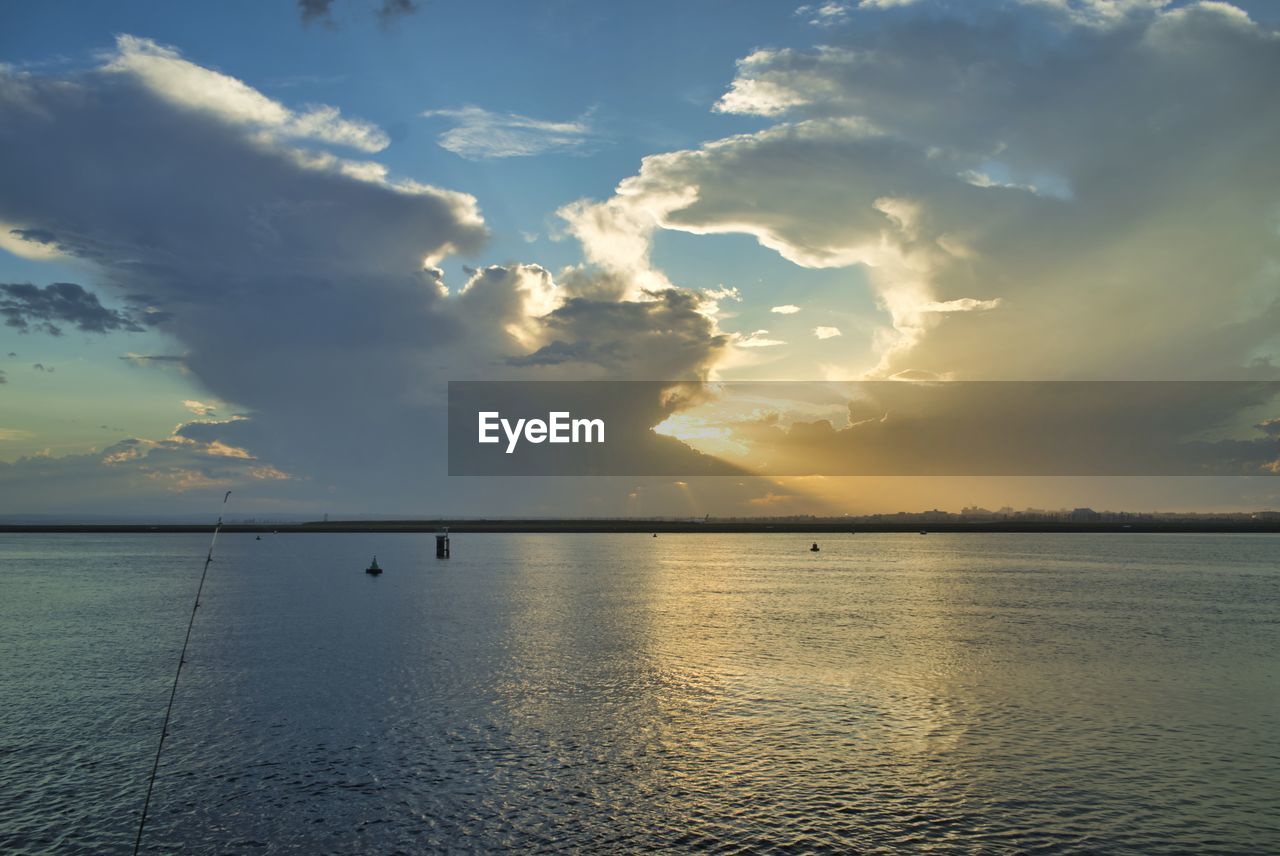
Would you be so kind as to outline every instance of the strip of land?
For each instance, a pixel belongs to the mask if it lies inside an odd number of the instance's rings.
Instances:
[[[694,520],[574,519],[359,520],[300,523],[229,523],[222,526],[222,532],[335,533],[380,532],[431,533],[447,528],[451,533],[893,533],[954,533],[973,532],[1042,533],[1280,533],[1280,522],[1240,519],[1189,519],[1082,522],[1049,520],[902,522],[868,522],[834,519],[790,520]],[[207,533],[213,531],[213,524],[72,523],[0,524],[0,533]]]

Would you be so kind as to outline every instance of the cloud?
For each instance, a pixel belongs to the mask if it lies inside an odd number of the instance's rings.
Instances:
[[[739,348],[764,348],[785,345],[786,341],[769,338],[767,329],[760,329],[747,334],[736,334],[733,338],[733,344]]]
[[[700,311],[709,316],[720,316],[722,307],[721,303],[725,301],[742,302],[742,296],[738,288],[721,285],[716,288],[705,288],[700,291],[704,298]]]
[[[398,276],[417,283],[426,258],[478,247],[486,234],[473,197],[411,181],[392,181],[381,168],[360,170],[322,150],[300,150],[276,136],[261,137],[259,129],[296,114],[232,78],[192,65],[166,48],[158,58],[136,46],[143,41],[122,36],[120,49],[104,69],[67,77],[0,77],[5,179],[11,188],[0,203],[5,221],[54,237],[63,250],[106,271],[114,288],[164,304],[176,295],[198,302],[231,296],[215,315],[250,308],[240,300],[255,291],[266,309],[286,291],[328,277]],[[134,61],[140,55],[171,65],[190,78],[181,90],[155,68],[139,69]],[[274,290],[232,285],[243,277]],[[168,176],[164,183],[144,180],[158,171]],[[72,130],[97,143],[91,147],[70,134]],[[53,122],[64,123],[68,133],[53,134]],[[331,141],[333,134],[318,134],[311,142]],[[188,280],[193,271],[206,277],[197,283]],[[92,184],[100,190],[90,196],[81,191]]]
[[[885,9],[910,6],[920,0],[857,0],[857,2],[839,2],[839,0],[827,0],[827,2],[802,5],[795,10],[795,15],[804,19],[809,25],[823,28],[840,26],[847,23],[856,9]],[[1101,3],[1110,3],[1114,0],[1096,0]],[[1057,0],[1042,0],[1051,3]]]
[[[728,336],[718,333],[712,320],[702,311],[703,298],[691,292],[671,288],[636,301],[595,300],[581,297],[571,298],[537,321],[539,336],[548,343],[527,354],[507,358],[508,366],[556,366],[570,371],[555,376],[575,379],[694,380],[705,378],[730,341]]]
[[[186,366],[186,357],[178,355],[153,355],[139,354],[129,352],[118,358],[136,366],[161,365],[173,365],[185,370]]]
[[[565,122],[537,119],[513,113],[498,113],[472,106],[459,109],[426,110],[422,115],[429,118],[444,118],[454,121],[454,127],[436,138],[441,147],[467,159],[477,160],[532,156],[550,153],[581,151],[597,140],[587,117]]]
[[[391,174],[378,163],[349,161],[335,152],[341,135],[284,133],[306,112],[274,101],[234,78],[194,66],[167,48],[158,54],[199,91],[175,97],[158,75],[113,57],[106,68],[61,76],[0,76],[0,222],[50,236],[61,252],[90,270],[101,294],[122,296],[130,310],[164,312],[173,351],[122,354],[131,366],[178,366],[202,393],[191,400],[224,402],[245,418],[188,423],[171,438],[113,451],[113,467],[137,456],[154,468],[168,457],[198,455],[168,468],[165,475],[103,476],[100,457],[23,464],[0,473],[6,489],[43,471],[73,494],[75,478],[95,480],[86,498],[115,483],[145,504],[159,486],[175,491],[242,478],[254,497],[320,508],[505,513],[592,507],[594,493],[527,480],[496,498],[482,485],[454,485],[442,491],[446,381],[455,379],[660,378],[699,380],[708,376],[730,342],[707,313],[710,298],[641,273],[588,263],[553,274],[537,265],[512,263],[471,269],[463,286],[451,292],[437,263],[442,258],[478,252],[488,235],[474,197]],[[661,401],[635,402],[660,422]],[[139,51],[126,39],[118,53],[131,57]],[[275,470],[291,479],[262,478]]]
[[[62,254],[57,245],[55,236],[43,231],[14,228],[9,224],[0,223],[0,248],[21,258],[36,260],[50,260],[59,258]]]
[[[838,327],[830,326],[818,326],[813,329],[814,336],[819,340],[823,340],[835,337],[840,337],[842,334]]]
[[[44,373],[52,373],[56,371],[56,367],[50,366],[46,367],[43,363],[35,363],[31,366],[33,370]]]
[[[780,115],[791,109],[808,103],[808,97],[804,92],[804,87],[795,85],[780,85],[776,82],[755,74],[757,68],[767,67],[778,58],[791,56],[793,52],[761,49],[738,61],[739,75],[733,82],[730,90],[716,102],[714,108],[717,112],[754,114],[768,117]]]
[[[183,400],[183,406],[198,416],[205,417],[215,415],[216,409],[215,405],[204,403],[197,400]]]
[[[1099,28],[1107,28],[1121,25],[1132,19],[1138,19],[1172,6],[1172,0],[1017,0],[1028,7],[1038,7],[1057,16],[1062,20],[1071,24]],[[1200,5],[1213,5],[1205,3]]]
[[[174,49],[144,38],[121,34],[117,39],[117,50],[104,67],[104,72],[121,74],[137,79],[152,93],[182,109],[207,113],[227,123],[245,128],[271,139],[315,141],[348,147],[369,153],[381,151],[390,143],[387,135],[371,123],[343,118],[338,109],[327,105],[311,106],[301,113],[290,109],[237,79],[186,60]]]
[[[717,301],[726,299],[738,302],[742,300],[741,294],[738,288],[721,285],[715,289],[707,288],[701,289],[704,296],[711,300]]]
[[[59,457],[40,455],[0,463],[0,483],[24,496],[23,510],[68,509],[79,511],[131,508],[138,502],[162,503],[168,510],[207,510],[209,492],[246,484],[261,497],[280,497],[289,488],[295,477],[238,449],[193,440],[177,434],[159,441],[131,438],[118,442],[99,452]]]
[[[1001,305],[1001,298],[996,298],[985,300],[981,300],[970,298],[959,298],[954,300],[944,301],[934,301],[923,304],[919,307],[919,311],[941,313],[978,311],[994,309]]]
[[[454,306],[470,331],[466,338],[470,345],[503,352],[513,349],[527,350],[541,344],[540,319],[561,305],[565,296],[549,271],[538,265],[491,265],[478,270],[468,269],[470,277],[460,290]]]
[[[174,353],[124,355],[134,365],[185,365],[203,400],[225,401],[249,418],[181,429],[203,458],[239,464],[235,449],[295,479],[253,479],[293,498],[331,491],[340,507],[534,508],[563,511],[571,493],[530,479],[495,500],[466,485],[440,492],[440,389],[449,378],[709,377],[733,350],[781,345],[764,331],[735,335],[719,330],[709,296],[680,289],[652,260],[657,231],[749,235],[794,264],[811,268],[862,267],[882,311],[874,375],[888,377],[1273,376],[1280,317],[1274,262],[1277,117],[1268,85],[1278,72],[1276,37],[1226,4],[1125,4],[1124,20],[1105,23],[1099,2],[965,8],[924,1],[887,14],[863,4],[848,13],[868,24],[823,31],[823,47],[761,50],[743,58],[718,110],[752,117],[761,129],[646,158],[607,200],[579,200],[560,209],[568,235],[582,242],[583,263],[555,272],[518,262],[474,269],[460,290],[447,289],[438,260],[479,251],[487,234],[474,197],[393,175],[372,157],[387,143],[380,130],[329,108],[288,105],[147,40],[122,40],[105,68],[59,75],[0,73],[0,219],[6,236],[32,252],[55,252],[92,271],[98,293],[164,314]],[[546,120],[480,112],[516,135],[547,136]],[[69,480],[104,466],[89,458],[44,473]]]
[[[35,329],[57,337],[63,334],[59,324],[71,324],[83,332],[104,333],[115,331],[140,332],[164,319],[164,313],[133,312],[110,309],[102,305],[97,295],[74,283],[55,283],[42,287],[26,283],[0,283],[0,316],[4,317],[6,325],[24,333]]]
[[[556,213],[566,223],[567,231],[581,243],[586,262],[605,275],[591,277],[587,282],[607,285],[609,292],[620,297],[635,298],[647,291],[660,291],[674,286],[665,274],[653,267],[650,255],[653,233],[660,226],[662,211],[688,203],[692,198],[693,189],[669,187],[667,196],[629,196],[621,186],[617,195],[603,202],[580,200],[560,208]]]
[[[764,48],[742,58],[717,111],[769,119],[766,128],[647,158],[609,199],[566,206],[563,213],[591,256],[618,269],[629,264],[660,280],[648,257],[655,231],[748,235],[796,265],[809,268],[863,267],[888,324],[875,331],[876,377],[916,370],[947,377],[1239,377],[1274,372],[1280,341],[1274,187],[1280,179],[1272,149],[1280,131],[1269,82],[1280,76],[1280,37],[1228,3],[1064,3],[964,7],[926,0],[888,14],[864,4],[849,14],[866,21],[837,31],[811,50]]]
[[[4,370],[0,370],[0,384],[4,384],[8,382],[6,374]]]
[[[326,484],[341,484],[352,473],[351,495],[376,496],[373,471],[421,443],[426,398],[418,391],[434,380],[435,358],[458,334],[437,276],[427,263],[450,254],[476,251],[488,236],[474,197],[387,174],[378,164],[358,169],[326,148],[347,142],[343,133],[297,127],[308,114],[280,105],[232,78],[199,67],[141,40],[123,38],[104,68],[58,76],[0,76],[0,220],[16,228],[55,236],[59,249],[92,271],[100,293],[122,295],[131,319],[169,312],[164,331],[179,345],[174,353],[127,353],[121,358],[135,365],[175,365],[211,396],[253,416],[246,424],[225,425],[219,442],[246,450],[283,472],[321,473]],[[71,301],[55,290],[6,289],[10,308],[28,323],[79,321],[105,329],[126,324],[76,290]]]
[[[794,14],[798,17],[804,18],[809,25],[820,27],[831,27],[847,23],[853,4],[828,0],[828,2],[802,5],[796,9]]]
[[[1269,421],[1236,431],[1232,416],[1256,407],[1274,408],[1280,385],[1275,382],[1192,382],[1188,383],[1034,382],[917,383],[882,382],[829,385],[721,385],[720,394],[753,403],[768,395],[792,412],[785,420],[776,410],[742,419],[713,420],[711,426],[729,428],[730,439],[746,451],[730,461],[771,474],[980,475],[1265,475],[1280,457],[1280,432],[1269,430]],[[824,396],[847,397],[843,428],[828,418],[805,417],[803,409]]]
[[[770,309],[770,312],[783,315],[788,315],[797,313],[801,311],[801,307],[793,304],[784,304],[786,305],[775,306]]]

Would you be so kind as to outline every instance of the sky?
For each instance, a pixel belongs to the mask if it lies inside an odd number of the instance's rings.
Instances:
[[[1280,507],[1280,416],[1273,402],[1214,396],[1186,404],[1175,421],[1188,439],[1228,435],[1255,457],[1240,477],[964,477],[472,478],[447,475],[444,405],[448,380],[828,381],[899,380],[1280,381],[1280,110],[1280,10],[1274,4],[1145,0],[868,0],[797,5],[736,0],[637,4],[305,0],[301,3],[0,3],[0,515],[196,514],[232,489],[244,515],[833,514],[972,505],[1224,510]],[[636,401],[634,413],[698,449],[819,423],[837,432],[859,424],[854,405],[818,412],[784,395],[747,412],[701,401]],[[820,444],[801,452],[814,462],[831,452]]]

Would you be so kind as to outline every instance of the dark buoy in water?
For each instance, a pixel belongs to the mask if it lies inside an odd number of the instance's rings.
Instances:
[[[450,542],[448,529],[446,528],[436,533],[436,558],[450,558]]]
[[[259,541],[261,540],[261,536],[259,535],[254,539]]]
[[[657,538],[658,536],[658,535],[655,531],[652,536],[652,537]]]
[[[929,531],[925,530],[920,530],[919,534],[923,535],[927,535]]]
[[[820,550],[819,546],[815,541],[810,548],[811,553],[812,552],[816,552]]]
[[[379,575],[384,571],[377,562],[375,554],[370,566],[366,569],[366,573],[372,575]]]

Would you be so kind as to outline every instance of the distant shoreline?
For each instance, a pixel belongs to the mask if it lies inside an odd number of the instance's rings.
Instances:
[[[1131,523],[1051,521],[913,522],[859,522],[828,520],[800,521],[719,521],[573,520],[434,520],[340,521],[305,523],[238,523],[222,525],[223,533],[351,533],[374,532],[432,533],[447,527],[451,533],[550,533],[577,534],[600,533],[812,534],[887,533],[1131,533],[1261,533],[1280,534],[1280,523],[1268,521],[1208,520],[1135,521]],[[103,533],[154,534],[209,533],[214,524],[67,524],[0,524],[0,533]]]

